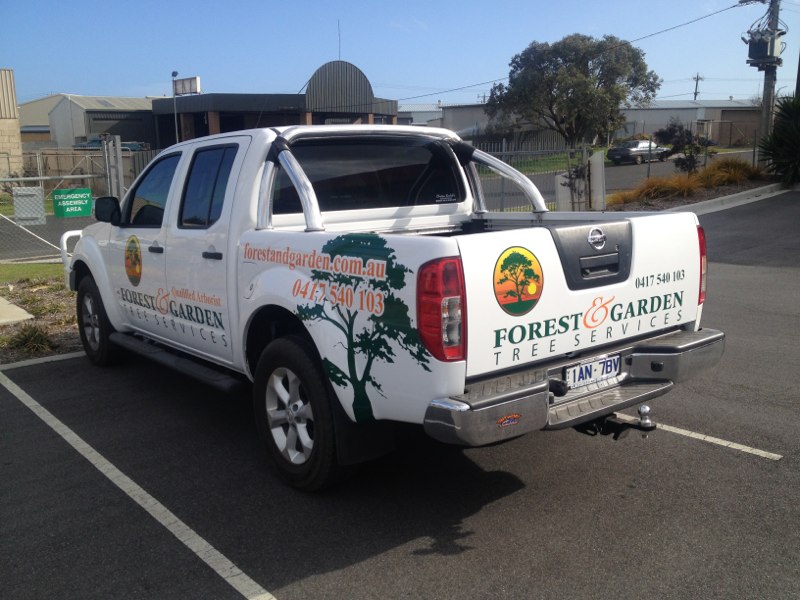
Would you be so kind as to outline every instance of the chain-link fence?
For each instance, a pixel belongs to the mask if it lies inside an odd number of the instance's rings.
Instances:
[[[115,193],[113,160],[104,151],[43,150],[24,155],[25,177],[0,181],[0,262],[14,261],[55,260],[59,258],[59,241],[64,232],[85,227],[94,222],[92,211],[94,199]],[[555,150],[532,150],[527,146],[502,142],[476,143],[478,148],[492,154],[527,175],[539,189],[550,209],[591,209],[591,201],[579,190],[588,189],[586,161],[581,151]],[[487,206],[490,210],[523,211],[531,209],[528,201],[502,178],[481,172]],[[124,150],[121,154],[121,169],[125,190],[157,152],[135,152]],[[557,202],[566,195],[572,198],[566,204]],[[579,206],[575,201],[576,189],[581,195]]]
[[[477,142],[475,147],[509,164],[527,176],[539,190],[550,210],[587,210],[603,208],[597,204],[601,198],[592,198],[592,190],[596,190],[590,181],[592,177],[601,177],[603,174],[593,173],[589,167],[590,150],[582,148],[570,150],[563,147],[552,149],[541,149],[541,143],[508,143],[504,142]],[[498,176],[494,176],[485,169],[479,169],[487,209],[495,211],[530,211],[530,205],[521,192]]]
[[[0,180],[0,262],[19,261],[54,260],[59,258],[59,241],[64,232],[85,227],[95,221],[92,215],[94,198],[114,194],[121,195],[157,152],[153,151],[134,152],[124,149],[118,154],[119,162],[104,147],[97,151],[86,151],[53,149],[23,154],[23,172],[21,176]],[[118,191],[119,185],[113,176],[118,167],[122,184],[122,192]]]

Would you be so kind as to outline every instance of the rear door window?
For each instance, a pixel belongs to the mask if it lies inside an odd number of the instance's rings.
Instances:
[[[226,190],[237,149],[236,145],[225,146],[201,149],[195,152],[189,172],[182,200],[178,227],[183,228],[206,229],[218,220],[222,210]]]
[[[397,138],[355,139],[340,138],[330,139],[321,138],[293,142],[291,150],[314,188],[321,212],[406,206],[446,204],[462,202],[466,196],[456,157],[447,144],[439,141]],[[302,213],[302,207],[288,176],[281,170],[278,175],[273,193],[273,214]]]

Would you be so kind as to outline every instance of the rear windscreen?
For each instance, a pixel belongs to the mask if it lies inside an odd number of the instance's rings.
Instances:
[[[314,188],[321,211],[332,211],[456,203],[466,199],[456,159],[451,149],[443,142],[414,139],[345,139],[326,139],[298,140],[292,144],[291,150]],[[273,196],[273,214],[302,213],[300,200],[287,174],[280,168]]]

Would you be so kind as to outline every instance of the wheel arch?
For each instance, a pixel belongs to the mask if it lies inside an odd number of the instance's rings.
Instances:
[[[344,408],[341,395],[324,375],[330,396],[338,459],[341,465],[353,465],[382,456],[395,448],[395,434],[393,424],[389,422],[379,421],[357,424]],[[252,314],[245,329],[244,344],[245,364],[249,377],[254,380],[256,368],[262,353],[268,344],[278,338],[292,335],[300,337],[305,342],[304,346],[321,366],[322,360],[315,340],[305,325],[295,313],[279,305],[272,304],[263,306]]]
[[[278,338],[290,335],[296,335],[306,339],[314,349],[317,359],[320,359],[312,337],[303,323],[295,314],[287,309],[277,305],[265,305],[254,312],[251,316],[245,329],[244,342],[244,351],[245,365],[250,379],[254,378],[256,367],[263,351],[270,342]]]
[[[81,257],[74,260],[71,267],[70,278],[70,289],[76,292],[82,280],[87,277],[90,277],[94,280],[103,303],[105,312],[113,327],[118,331],[125,330],[124,321],[120,316],[117,303],[110,285],[110,281],[105,270],[101,268],[92,269],[86,257]]]
[[[78,260],[73,263],[70,275],[70,289],[73,291],[77,291],[78,287],[83,279],[88,276],[92,276],[92,273],[88,265],[82,260]]]

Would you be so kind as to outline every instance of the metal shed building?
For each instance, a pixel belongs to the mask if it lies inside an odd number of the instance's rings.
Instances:
[[[185,140],[212,134],[251,128],[300,124],[358,123],[397,124],[397,101],[375,98],[370,82],[361,70],[351,63],[337,60],[322,65],[309,79],[304,94],[236,94],[216,93],[180,96],[176,98],[154,98],[152,108],[156,121],[158,147],[166,147],[175,142],[175,119],[177,114],[180,139]]]
[[[49,114],[50,136],[59,148],[67,148],[96,139],[102,133],[121,136],[123,141],[133,141],[142,142],[155,146],[156,139],[150,98],[130,98],[86,96],[64,94]]]

